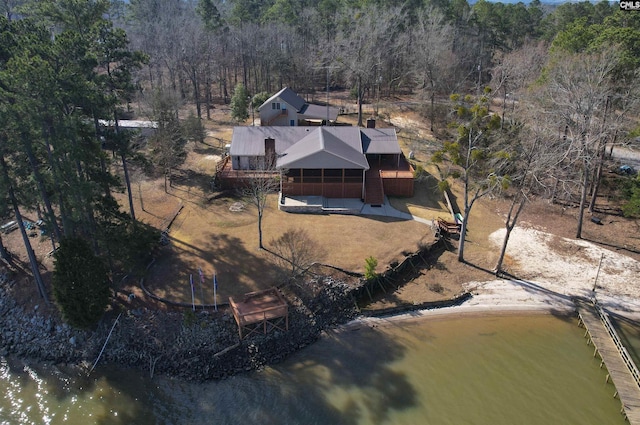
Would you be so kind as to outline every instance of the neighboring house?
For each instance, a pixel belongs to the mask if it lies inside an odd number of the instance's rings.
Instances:
[[[250,178],[267,170],[281,174],[281,195],[286,196],[321,196],[327,198],[358,198],[369,204],[378,205],[383,204],[385,195],[413,196],[413,169],[404,156],[398,143],[395,128],[323,127],[235,127],[228,157],[220,165],[217,176],[222,185],[228,187],[239,187]]]
[[[336,122],[339,111],[335,108],[307,103],[305,100],[295,93],[292,89],[285,87],[266,101],[258,108],[260,117],[260,126],[300,126],[319,125],[325,122]]]
[[[154,121],[134,120],[118,120],[118,129],[121,131],[125,131],[132,132],[136,135],[140,135],[143,139],[136,138],[138,141],[145,140],[155,133],[158,128],[158,122]],[[115,121],[111,120],[98,120],[99,124],[110,131],[115,131]],[[106,150],[116,150],[116,147],[109,143],[106,143],[104,137],[102,139],[102,148]]]

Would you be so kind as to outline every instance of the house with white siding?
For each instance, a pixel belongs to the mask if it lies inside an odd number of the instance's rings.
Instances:
[[[340,111],[334,107],[312,104],[308,103],[290,88],[285,87],[267,100],[258,108],[261,126],[303,126],[318,125],[335,122]]]

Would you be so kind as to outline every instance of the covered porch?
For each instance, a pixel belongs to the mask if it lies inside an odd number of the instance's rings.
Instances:
[[[296,168],[283,171],[281,191],[284,196],[320,196],[328,198],[355,198],[362,199],[364,196],[364,179],[365,171],[361,169],[308,169]]]

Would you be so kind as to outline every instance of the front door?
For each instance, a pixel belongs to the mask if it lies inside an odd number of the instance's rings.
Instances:
[[[290,126],[295,126],[295,120],[290,120]]]

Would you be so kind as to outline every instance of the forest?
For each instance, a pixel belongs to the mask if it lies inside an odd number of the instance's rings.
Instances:
[[[466,0],[124,0],[1,0],[0,31],[0,217],[17,221],[41,296],[47,296],[22,218],[23,211],[36,211],[48,233],[59,265],[54,276],[54,296],[73,305],[95,298],[104,305],[113,276],[123,273],[158,241],[154,231],[136,220],[128,174],[128,164],[169,172],[180,161],[186,140],[202,137],[202,127],[215,105],[247,102],[250,108],[286,85],[305,97],[334,90],[348,91],[359,107],[358,122],[363,123],[362,105],[378,99],[410,98],[420,106],[420,112],[442,145],[433,157],[444,185],[456,179],[465,186],[465,223],[476,200],[490,193],[510,193],[515,211],[534,195],[579,204],[580,211],[593,210],[600,185],[604,161],[614,146],[637,145],[640,55],[640,12],[620,10],[618,2],[544,4],[540,2],[509,4],[481,0],[470,5]],[[159,122],[149,157],[139,153],[137,136],[120,130],[118,121],[138,115]],[[640,216],[640,179],[630,176],[620,180],[624,215]],[[103,285],[92,285],[87,296],[63,283],[78,280],[79,273]],[[126,191],[130,203],[123,207],[114,200],[113,191]],[[195,105],[195,114],[184,116],[183,105]],[[90,317],[76,325],[88,326],[97,319]],[[0,235],[0,257],[8,257]],[[112,171],[116,162],[124,178]],[[84,315],[63,311],[67,318]],[[581,236],[582,213],[576,235]],[[134,102],[144,110],[132,108]]]

